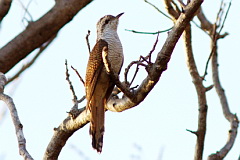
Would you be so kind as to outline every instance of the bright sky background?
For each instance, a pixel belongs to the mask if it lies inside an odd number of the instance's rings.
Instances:
[[[88,52],[85,38],[87,30],[91,30],[90,42],[92,48],[96,40],[95,28],[96,22],[103,16],[107,14],[116,15],[124,11],[125,13],[121,18],[118,30],[119,36],[123,45],[125,58],[121,79],[123,80],[123,71],[130,62],[138,59],[140,55],[147,55],[152,48],[157,35],[140,35],[125,31],[125,29],[132,29],[140,31],[153,31],[164,30],[172,27],[172,22],[142,0],[121,1],[115,0],[96,0],[78,13],[73,20],[62,29],[50,47],[44,52],[33,66],[29,69],[15,82],[6,87],[5,94],[11,94],[17,107],[27,141],[27,148],[31,155],[37,160],[42,158],[46,148],[53,134],[53,128],[58,126],[66,117],[72,105],[72,96],[65,78],[65,58],[69,64],[77,68],[81,75],[85,77],[85,70],[88,57]],[[107,112],[106,116],[103,152],[99,155],[91,148],[91,139],[89,135],[89,125],[78,131],[71,137],[61,152],[59,160],[76,159],[93,160],[97,159],[102,160],[172,160],[176,159],[187,160],[193,159],[196,137],[185,129],[196,131],[197,127],[198,105],[195,89],[185,63],[185,55],[181,38],[175,49],[167,70],[163,73],[159,82],[145,100],[135,108],[119,113]],[[239,41],[240,32],[239,13],[240,1],[234,0],[224,28],[222,33],[226,31],[231,34],[224,39],[219,41],[219,57],[221,82],[226,92],[231,111],[240,115],[240,81],[239,70],[240,66]],[[214,88],[207,93],[208,108],[207,129],[204,158],[222,148],[226,141],[229,128],[229,123],[224,119],[219,101]],[[6,113],[4,120],[0,124],[0,160],[12,160],[23,159],[19,155],[15,133],[10,114]],[[18,0],[14,0],[10,12],[2,23],[0,34],[0,46],[4,45],[24,29],[22,21],[24,12]],[[198,29],[193,25],[193,34],[194,52],[200,73],[203,74],[206,61],[210,52],[210,40],[206,34]],[[29,7],[29,11],[35,21],[49,10],[54,4],[54,0],[33,0]],[[220,1],[204,1],[203,8],[207,17],[213,22],[219,7]],[[74,72],[70,71],[72,81],[79,99],[84,95],[84,88]],[[232,150],[225,160],[236,160],[240,153],[240,137],[239,134]],[[154,57],[160,50],[168,34],[164,33],[159,36],[159,42]],[[157,6],[166,13],[162,0],[150,0]],[[28,58],[24,60],[7,75],[9,77],[25,63],[31,59]],[[145,75],[144,69],[138,75],[138,79],[135,84],[139,84]],[[212,84],[210,70],[205,83],[207,87]],[[30,0],[21,0],[26,6]],[[0,112],[5,106],[0,105]],[[86,105],[84,101],[80,106]]]

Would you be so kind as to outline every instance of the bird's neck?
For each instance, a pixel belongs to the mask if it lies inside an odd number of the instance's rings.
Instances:
[[[109,43],[111,43],[113,41],[119,41],[119,38],[117,32],[113,30],[107,30],[109,31],[99,32],[97,34],[97,41],[101,39],[105,40]]]

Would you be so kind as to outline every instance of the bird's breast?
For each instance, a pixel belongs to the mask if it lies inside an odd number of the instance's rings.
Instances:
[[[121,42],[117,35],[116,36],[108,37],[106,37],[106,40],[108,44],[108,58],[112,68],[115,73],[119,73],[121,69],[123,62],[124,58],[123,54],[123,50]]]

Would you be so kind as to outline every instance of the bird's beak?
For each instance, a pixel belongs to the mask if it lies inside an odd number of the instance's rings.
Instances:
[[[118,18],[124,14],[124,13],[125,12],[119,14],[115,17],[118,19],[120,19]]]

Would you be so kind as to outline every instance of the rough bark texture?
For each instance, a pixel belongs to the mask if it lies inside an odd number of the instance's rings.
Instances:
[[[7,72],[20,61],[33,51],[35,49],[39,47],[44,43],[50,39],[51,37],[55,36],[58,31],[67,23],[72,20],[75,15],[83,8],[93,0],[57,0],[55,6],[51,10],[38,20],[34,22],[30,22],[26,29],[7,44],[2,48],[0,50],[0,72],[6,73]]]

